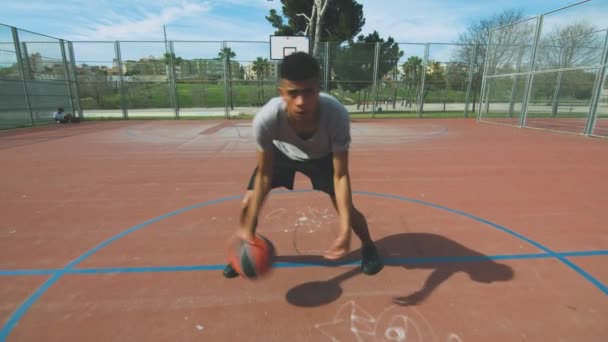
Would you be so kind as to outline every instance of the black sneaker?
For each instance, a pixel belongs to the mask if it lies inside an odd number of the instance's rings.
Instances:
[[[362,247],[362,258],[361,269],[364,274],[369,275],[373,275],[379,272],[383,269],[384,265],[382,260],[378,254],[377,250],[374,244],[367,244]]]
[[[223,276],[228,279],[238,277],[239,275],[234,269],[231,265],[232,264],[227,264],[224,269],[223,272]]]

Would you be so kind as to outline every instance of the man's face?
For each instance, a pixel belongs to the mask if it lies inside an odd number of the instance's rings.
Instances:
[[[319,84],[316,79],[312,79],[301,81],[292,81],[283,79],[279,88],[279,92],[282,97],[287,103],[287,112],[295,119],[300,120],[304,118],[313,116],[316,112],[319,100]]]

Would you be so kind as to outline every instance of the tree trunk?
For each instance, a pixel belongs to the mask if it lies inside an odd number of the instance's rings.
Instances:
[[[563,72],[561,69],[558,74],[557,80],[552,101],[551,117],[553,118],[557,116],[558,112],[559,100],[559,96],[562,80]]]
[[[402,107],[405,106],[406,102],[407,90],[406,80],[404,76],[403,87],[403,94],[401,104]]]
[[[319,44],[323,27],[323,17],[326,12],[328,5],[331,0],[315,0],[315,5],[317,14],[316,19],[314,44],[313,53],[313,57],[318,55]],[[312,23],[312,17],[311,20]]]
[[[477,94],[476,87],[471,87],[473,88],[472,94],[473,92],[472,107],[472,112],[475,113],[476,111],[477,98],[476,96]]]
[[[229,87],[230,105],[232,110],[234,110],[233,95],[232,83],[231,66],[231,62],[229,58],[228,61],[228,83]]]
[[[392,105],[393,109],[395,109],[397,98],[397,87],[398,87],[396,83],[394,83],[394,92],[392,101]]]

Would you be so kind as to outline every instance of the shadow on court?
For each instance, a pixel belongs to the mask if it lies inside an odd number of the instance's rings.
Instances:
[[[431,295],[433,291],[455,274],[459,272],[466,273],[472,281],[489,284],[500,281],[508,281],[514,278],[514,272],[511,267],[496,262],[487,256],[440,235],[428,233],[404,233],[388,236],[376,241],[379,252],[385,263],[385,267],[401,267],[405,270],[414,269],[428,269],[433,271],[417,291],[398,297],[393,298],[393,303],[406,306],[419,304]],[[360,258],[360,249],[351,252],[338,262],[330,262],[317,255],[278,255],[276,262],[283,262],[309,264],[316,264],[332,267],[353,263],[353,268],[328,280],[314,281],[301,284],[290,289],[286,294],[286,300],[294,306],[311,307],[327,304],[339,298],[342,294],[341,283],[356,276],[367,276],[361,273],[358,262]]]

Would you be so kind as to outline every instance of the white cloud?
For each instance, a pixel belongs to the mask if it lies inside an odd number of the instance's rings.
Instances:
[[[362,31],[363,35],[377,30],[383,38],[390,36],[399,42],[450,42],[456,39],[460,27],[464,26],[463,17],[474,14],[478,11],[475,7],[462,5],[457,2],[419,1],[411,0],[388,0],[382,1],[362,0],[366,23]]]
[[[0,21],[34,31],[71,40],[144,40],[163,41],[163,25],[167,26],[167,35],[170,40],[221,41],[267,41],[274,30],[264,17],[272,7],[281,12],[281,0],[131,0],[127,1],[105,0],[67,0],[51,2],[44,0],[4,0],[0,14]],[[481,0],[356,0],[363,5],[366,22],[361,33],[367,35],[376,29],[384,39],[390,36],[400,43],[453,42],[472,23],[496,13],[505,8],[523,8],[526,13],[537,14],[571,3],[577,0],[513,0],[499,4]],[[593,10],[584,12],[564,11],[562,17],[556,12],[554,21],[570,20],[574,17],[581,17],[599,26],[606,25],[606,0],[594,0],[576,8],[593,7]],[[215,54],[215,46],[208,51],[201,51],[199,45],[194,44],[192,54]],[[407,46],[407,53],[421,55],[425,47]],[[246,44],[240,44],[239,58],[248,55]],[[439,46],[432,46],[431,55],[447,55],[439,52]],[[257,48],[251,48],[251,55],[258,56]]]
[[[280,9],[282,5],[280,0],[216,0],[213,2],[217,3],[239,6],[256,7],[266,9],[272,9],[270,8]]]
[[[72,40],[162,40],[163,36],[162,27],[166,25],[207,12],[212,8],[206,3],[199,3],[183,1],[177,2],[172,1],[168,7],[163,7],[155,13],[147,10],[137,16],[120,14],[111,10],[106,13],[105,16],[85,28],[79,27],[74,28],[72,36],[66,38]]]

